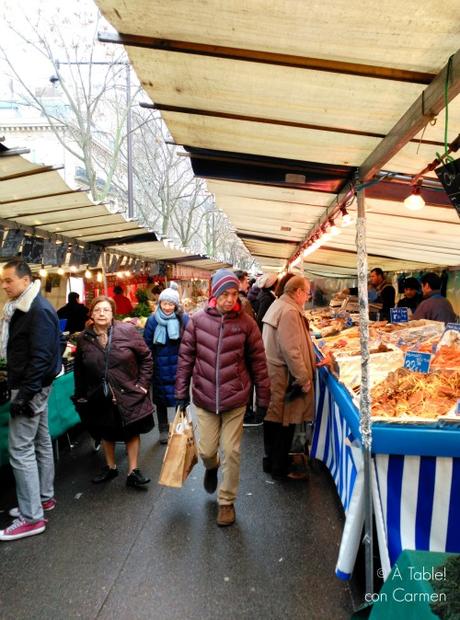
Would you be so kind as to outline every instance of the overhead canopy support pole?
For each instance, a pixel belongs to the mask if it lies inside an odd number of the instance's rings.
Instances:
[[[385,166],[388,161],[395,155],[445,107],[446,103],[452,101],[460,92],[460,50],[458,50],[431,83],[422,93],[391,130],[361,165],[359,177],[363,182],[370,179]],[[445,93],[448,73],[447,98]]]
[[[366,593],[373,594],[373,535],[372,518],[373,514],[371,478],[371,464],[372,434],[370,418],[371,411],[370,392],[369,351],[369,320],[368,289],[368,268],[366,238],[365,193],[362,188],[357,194],[358,204],[358,213],[356,239],[358,258],[358,292],[360,321],[361,369],[360,410],[360,427],[364,474],[364,509],[365,521],[364,534]]]

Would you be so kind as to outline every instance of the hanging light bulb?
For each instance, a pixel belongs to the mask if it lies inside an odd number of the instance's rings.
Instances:
[[[297,266],[301,261],[303,257],[301,253],[300,253],[291,264],[291,268],[293,268]]]
[[[332,237],[330,230],[330,227],[328,222],[321,227],[322,234],[321,238],[323,243],[331,239]]]
[[[97,282],[101,283],[103,280],[103,274],[100,272],[98,272],[96,276],[96,278]]]
[[[329,220],[330,226],[329,231],[332,237],[334,237],[340,234],[341,233],[341,229],[336,225],[333,219],[331,219]]]
[[[59,267],[57,271],[57,274],[61,276],[63,276],[65,273],[64,269],[61,267]]]
[[[404,201],[404,206],[409,210],[413,211],[417,211],[423,209],[426,203],[421,195],[421,188],[418,184],[412,187],[411,193]]]
[[[349,226],[352,222],[353,221],[351,215],[350,215],[345,207],[341,207],[340,212],[341,210],[342,218],[342,227],[344,227]]]
[[[131,275],[131,274],[130,270],[126,270],[124,273],[125,277],[130,277]]]
[[[39,274],[41,278],[46,278],[47,276],[47,271],[44,266],[43,263],[39,271]]]
[[[87,279],[91,279],[92,278],[92,274],[90,270],[87,268],[84,273],[84,277]]]
[[[123,279],[124,275],[124,272],[120,271],[119,270],[116,274],[117,278],[122,279]]]
[[[75,265],[72,265],[70,268],[70,272],[75,273],[79,270],[78,269]]]

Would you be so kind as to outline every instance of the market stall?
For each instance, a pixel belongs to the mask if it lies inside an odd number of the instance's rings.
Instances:
[[[460,552],[460,538],[457,525],[460,514],[458,495],[460,488],[460,419],[458,415],[458,398],[460,394],[460,329],[458,325],[446,326],[428,321],[413,321],[405,324],[391,324],[371,328],[370,378],[372,402],[372,494],[382,568],[386,577],[402,549]],[[356,391],[360,383],[360,353],[356,327],[318,341],[318,356],[329,355],[332,360],[331,370],[321,368],[317,383],[317,410],[311,456],[325,462],[333,477],[346,514],[346,522],[336,572],[337,576],[345,579],[351,576],[362,532],[364,512],[364,488],[359,409]],[[428,359],[432,372],[426,374],[411,370],[414,352],[418,359]],[[378,337],[381,351],[371,353]],[[387,349],[384,343],[397,345]],[[324,317],[324,310],[316,314]]]

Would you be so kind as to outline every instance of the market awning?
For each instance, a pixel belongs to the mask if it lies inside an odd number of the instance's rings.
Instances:
[[[83,242],[95,242],[133,235],[138,235],[141,227],[137,222],[129,222],[121,214],[111,213],[104,204],[95,204],[85,192],[73,190],[67,185],[56,168],[32,163],[20,155],[10,155],[7,149],[0,152],[0,218],[28,227],[52,234],[58,234]]]
[[[189,149],[195,173],[210,180],[208,187],[216,196],[217,204],[229,217],[241,239],[263,266],[283,266],[315,223],[331,208],[353,168],[359,168],[460,47],[460,6],[456,0],[446,0],[442,8],[433,0],[422,4],[413,0],[402,3],[371,1],[364,11],[359,1],[335,2],[325,10],[321,1],[289,0],[267,5],[263,0],[249,3],[238,1],[178,4],[163,0],[128,3],[118,0],[96,0],[99,7],[120,35],[103,34],[101,40],[123,42],[143,87],[162,114],[176,142]],[[426,175],[434,189],[422,189],[428,206],[421,212],[410,213],[401,207],[404,189],[395,200],[393,183],[386,183],[386,194],[373,197],[383,190],[368,189],[368,247],[371,263],[389,269],[460,264],[459,219],[432,172]],[[433,115],[430,108],[424,110],[427,126],[395,152],[384,168],[400,175],[415,175],[433,160],[437,151],[443,151],[444,115]],[[355,272],[353,225],[308,257],[308,268]],[[456,137],[460,120],[460,99],[457,95],[449,104],[448,143]],[[314,186],[315,176],[306,174],[309,166],[327,172],[339,167],[334,184]],[[262,168],[241,163],[249,157],[258,158]],[[283,165],[280,160],[296,162],[294,166]]]
[[[171,263],[179,263],[185,266],[194,267],[208,271],[214,271],[214,270],[231,266],[225,263],[218,262],[203,255],[199,255],[184,251],[176,247],[172,247],[164,241],[147,242],[128,241],[122,244],[113,244],[107,247],[107,252],[129,253],[149,262],[164,261]]]

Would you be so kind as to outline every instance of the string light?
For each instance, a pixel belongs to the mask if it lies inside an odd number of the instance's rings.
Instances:
[[[75,265],[71,265],[73,266],[70,266],[70,272],[75,273],[79,270],[78,269]]]
[[[87,268],[84,273],[84,277],[87,279],[91,279],[92,278],[92,274],[90,270]]]
[[[103,274],[100,272],[98,272],[96,276],[96,278],[97,282],[101,283],[103,280]]]
[[[130,270],[128,270],[124,272],[125,277],[130,277],[131,275],[131,274]]]
[[[39,271],[39,274],[41,278],[46,278],[47,276],[47,270],[45,269],[43,263]]]
[[[424,208],[425,204],[425,201],[421,195],[421,187],[418,185],[413,186],[410,194],[404,201],[404,206],[409,210],[414,211],[418,211]]]
[[[57,271],[57,274],[61,276],[63,276],[65,273],[64,269],[61,267],[59,267]]]
[[[342,218],[342,227],[346,227],[352,224],[352,218],[345,207],[341,207],[340,212],[341,210]]]
[[[330,221],[329,219],[330,226],[329,231],[332,237],[334,237],[340,234],[341,233],[341,229],[336,225],[333,219],[331,219]]]

